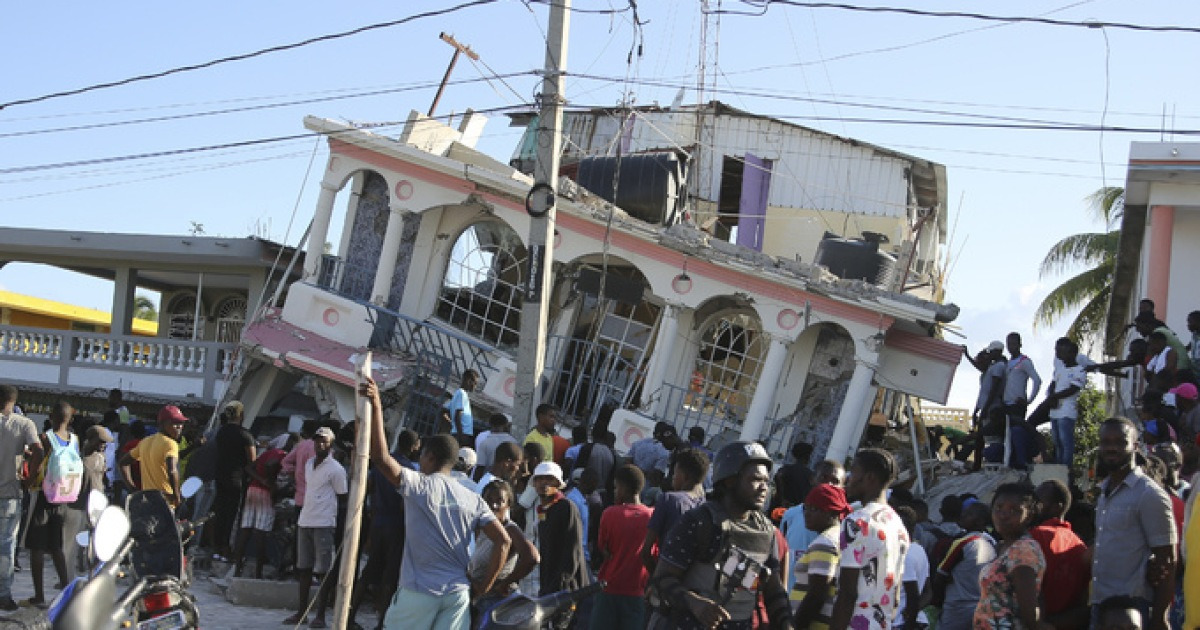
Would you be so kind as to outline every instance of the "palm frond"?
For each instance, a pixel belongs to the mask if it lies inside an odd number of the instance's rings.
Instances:
[[[1119,244],[1120,230],[1115,230],[1105,233],[1087,233],[1068,236],[1053,245],[1044,258],[1039,269],[1039,277],[1043,278],[1061,273],[1072,267],[1081,266],[1093,267],[1115,257]]]
[[[1043,300],[1035,310],[1033,324],[1034,328],[1049,326],[1072,310],[1088,303],[1099,293],[1110,288],[1114,267],[1114,261],[1110,260],[1106,263],[1087,270],[1069,279],[1051,291]]]
[[[1123,215],[1125,188],[1113,186],[1100,188],[1086,197],[1087,203],[1097,219],[1104,221],[1107,229],[1112,229],[1120,220]]]
[[[1096,345],[1103,338],[1109,301],[1112,287],[1111,283],[1105,285],[1103,289],[1084,305],[1068,329],[1066,335],[1083,348]]]

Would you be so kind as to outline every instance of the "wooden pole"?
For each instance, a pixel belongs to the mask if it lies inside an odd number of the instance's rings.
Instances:
[[[454,68],[459,57],[460,53],[465,53],[471,60],[478,60],[480,56],[467,46],[459,43],[450,35],[443,32],[438,37],[453,47],[455,51],[442,79],[429,110],[427,116],[432,117],[434,113]]]
[[[369,464],[370,432],[372,421],[372,406],[370,400],[360,395],[356,386],[356,427],[355,450],[351,467],[347,514],[342,543],[341,561],[337,587],[337,595],[333,618],[333,628],[347,628],[354,582],[357,574],[359,539],[365,499],[367,474]],[[372,354],[368,351],[356,368],[357,384],[362,385],[371,374]]]

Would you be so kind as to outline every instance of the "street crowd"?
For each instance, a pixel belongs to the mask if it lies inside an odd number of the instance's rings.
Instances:
[[[73,538],[86,524],[87,491],[104,490],[115,502],[134,490],[158,490],[176,507],[213,518],[197,543],[238,577],[252,564],[255,578],[295,579],[299,608],[281,623],[325,628],[340,562],[342,530],[348,519],[362,519],[350,624],[364,600],[379,611],[379,628],[463,629],[479,627],[488,609],[517,592],[535,597],[604,582],[602,591],[546,622],[551,628],[644,629],[851,628],[855,629],[1200,629],[1200,552],[1200,521],[1194,511],[1200,422],[1194,366],[1200,367],[1200,312],[1188,317],[1191,343],[1186,345],[1144,306],[1133,325],[1141,335],[1122,361],[1096,365],[1069,339],[1059,340],[1045,402],[1029,411],[1043,383],[1015,333],[969,358],[982,377],[970,432],[931,431],[953,455],[981,467],[992,461],[1020,471],[1039,461],[1066,464],[1067,478],[1001,484],[986,495],[947,495],[935,509],[897,480],[897,463],[888,450],[860,448],[848,463],[814,460],[812,444],[794,443],[788,463],[779,467],[759,442],[733,442],[709,451],[704,430],[661,423],[621,456],[605,416],[563,438],[559,409],[542,404],[527,435],[513,435],[510,417],[496,412],[478,425],[469,398],[480,377],[468,370],[443,409],[441,434],[385,429],[379,389],[369,381],[358,392],[372,402],[372,416],[344,424],[310,418],[296,432],[256,438],[245,427],[244,407],[234,400],[219,409],[220,426],[210,433],[172,404],[162,407],[153,423],[132,417],[114,389],[101,422],[84,421],[67,402],[54,405],[43,428],[19,413],[17,389],[0,384],[0,493],[0,611],[45,604],[44,563],[49,554],[60,588],[87,564]],[[1146,385],[1132,418],[1117,415],[1100,423],[1093,471],[1076,466],[1077,401],[1089,371],[1109,372],[1133,367]],[[370,423],[368,499],[363,510],[347,505],[348,472],[359,423]],[[25,549],[36,592],[18,604],[11,593],[18,547]],[[180,496],[181,477],[202,479],[201,493],[187,500]],[[1090,491],[1079,481],[1090,475],[1096,484]],[[1036,427],[1051,423],[1049,441]]]

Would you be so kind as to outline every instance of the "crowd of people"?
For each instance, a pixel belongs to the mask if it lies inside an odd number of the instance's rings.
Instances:
[[[1185,473],[1193,471],[1200,456],[1200,371],[1200,311],[1191,312],[1186,320],[1190,337],[1186,342],[1155,315],[1153,301],[1141,300],[1138,314],[1129,326],[1134,332],[1124,359],[1099,364],[1086,355],[1073,340],[1065,337],[1055,342],[1053,368],[1041,403],[1031,409],[1031,404],[1042,389],[1043,381],[1031,359],[1023,353],[1020,333],[1009,333],[1005,342],[994,341],[973,356],[965,346],[963,351],[969,361],[980,373],[980,383],[969,434],[942,427],[934,430],[936,439],[946,438],[951,454],[964,462],[973,457],[976,470],[986,462],[1001,463],[1022,471],[1036,461],[1066,465],[1076,474],[1076,425],[1081,411],[1077,402],[1091,372],[1133,380],[1136,397],[1123,413],[1135,422],[1147,444],[1177,443],[1184,459]],[[1048,423],[1048,441],[1037,428]]]
[[[87,491],[101,488],[116,502],[131,491],[156,490],[181,509],[214,517],[197,543],[241,577],[253,556],[254,578],[295,579],[298,608],[283,624],[326,627],[346,519],[362,518],[359,568],[351,599],[351,627],[364,600],[379,612],[378,628],[476,628],[489,608],[512,594],[544,595],[604,581],[602,592],[547,621],[548,628],[748,629],[753,628],[953,629],[1200,629],[1200,554],[1185,553],[1200,544],[1189,479],[1195,482],[1193,344],[1177,348],[1151,313],[1134,322],[1147,341],[1124,362],[1094,365],[1068,340],[1060,340],[1045,403],[1028,412],[1043,383],[1015,333],[971,359],[982,374],[976,431],[950,439],[957,451],[1023,468],[1037,457],[1072,465],[1077,398],[1089,371],[1139,366],[1160,405],[1136,420],[1112,417],[1099,426],[1095,495],[1062,481],[1005,483],[984,499],[970,494],[944,497],[936,511],[901,484],[892,453],[868,448],[855,451],[848,470],[837,461],[814,461],[812,444],[795,443],[788,463],[778,467],[759,442],[734,442],[709,451],[703,429],[691,426],[685,439],[667,422],[620,455],[605,417],[562,438],[560,410],[541,404],[528,434],[513,435],[510,417],[498,412],[477,423],[469,401],[478,376],[467,372],[445,406],[441,433],[387,432],[378,388],[370,381],[359,392],[372,402],[372,416],[347,423],[310,418],[293,433],[255,437],[247,430],[242,403],[225,403],[214,432],[170,404],[160,409],[153,424],[133,418],[114,389],[102,421],[89,427],[67,403],[56,403],[42,429],[19,413],[16,388],[0,384],[0,454],[17,465],[0,467],[0,611],[17,609],[11,590],[17,544],[26,547],[35,590],[25,605],[44,606],[43,566],[48,552],[61,585],[86,565],[72,539],[83,526]],[[367,501],[361,509],[347,505],[348,477],[359,422],[371,424]],[[1026,450],[1043,415],[1052,426],[1053,451]],[[192,475],[204,481],[200,494],[184,500],[180,480]]]

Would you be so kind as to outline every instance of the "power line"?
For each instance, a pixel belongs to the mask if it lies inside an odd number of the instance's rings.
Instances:
[[[316,103],[393,94],[436,87],[440,82],[435,81],[425,83],[370,91],[281,102],[221,109],[110,122],[1,133],[0,138],[8,138],[64,132],[88,130],[203,117],[262,110]],[[476,78],[455,80],[448,83],[450,85],[467,84],[481,82],[490,82],[490,78],[486,76]],[[508,73],[502,76],[492,74],[500,79],[526,75],[534,75],[532,71]]]
[[[723,89],[715,86],[711,89],[715,93],[721,93],[744,97],[752,97],[772,100],[799,101],[829,105],[923,114],[930,114],[1033,124],[1056,124],[1056,121],[1043,120],[984,114],[979,114],[932,109],[858,103],[850,101],[778,94],[750,89]],[[679,88],[688,88],[687,84],[644,79],[630,81],[641,85],[652,87]],[[571,76],[584,79],[615,82],[622,79],[597,75],[567,74]]]
[[[218,144],[125,155],[104,157],[45,164],[0,168],[0,175],[4,175],[94,165],[190,154],[277,143],[311,137],[313,133],[303,133]],[[531,107],[530,103],[516,106],[504,106],[473,111],[483,114]],[[402,125],[405,121],[374,123],[369,127],[377,128]],[[453,115],[432,117],[435,118],[448,118]],[[367,127],[363,124],[360,128]]]
[[[4,103],[0,103],[0,110],[15,106],[35,103],[160,78],[175,74],[188,72],[283,51],[295,49],[314,44],[348,37],[371,31],[400,25],[420,19],[453,13],[463,9],[494,3],[499,0],[472,0],[452,7],[415,14],[395,20],[368,25],[342,32],[324,35],[288,44],[274,46],[247,53],[224,57],[204,62],[136,76],[110,82],[95,84],[87,86]]]
[[[811,2],[800,0],[740,0],[745,4],[762,10],[757,12],[735,11],[719,9],[713,12],[737,15],[748,15],[759,16],[764,15],[772,4],[779,4],[796,7],[818,9],[835,9],[859,12],[876,13],[889,13],[927,17],[975,19],[984,21],[1010,23],[1027,23],[1054,26],[1098,29],[1107,28],[1149,32],[1170,32],[1194,34],[1200,34],[1200,27],[1191,27],[1175,25],[1145,25],[1132,23],[1097,21],[1076,21],[1030,16],[1000,16],[966,12],[934,11],[901,7],[879,6],[859,6],[841,3],[821,2]]]

